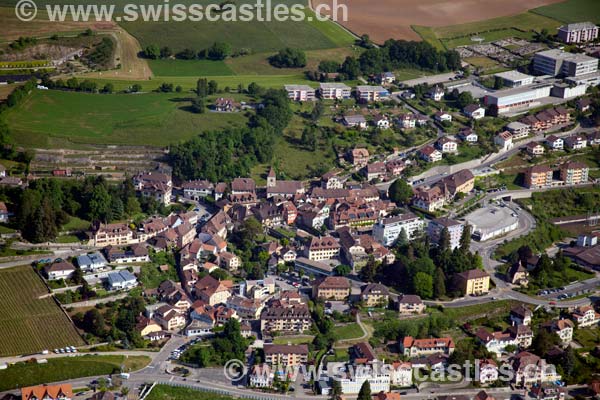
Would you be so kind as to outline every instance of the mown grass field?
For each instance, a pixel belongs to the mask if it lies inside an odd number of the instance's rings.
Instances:
[[[186,48],[197,50],[206,49],[216,41],[229,43],[234,50],[245,49],[253,53],[278,50],[285,47],[291,47],[305,49],[322,49],[340,47],[351,43],[353,39],[351,35],[338,26],[328,21],[316,21],[312,12],[304,1],[290,0],[279,0],[272,3],[274,8],[277,4],[294,5],[305,5],[304,13],[308,17],[312,17],[312,21],[305,20],[301,21],[277,21],[273,17],[271,21],[266,22],[266,10],[263,11],[262,22],[258,17],[250,21],[224,21],[210,22],[205,20],[197,22],[187,20],[180,22],[148,22],[140,21],[120,23],[123,27],[140,41],[142,48],[149,44],[156,44],[160,46],[168,46],[178,52]],[[205,6],[212,3],[208,0],[193,2]],[[236,3],[236,7],[245,3],[254,4],[246,0]]]
[[[333,329],[334,337],[338,340],[348,340],[360,338],[364,333],[362,329],[358,323],[352,323],[344,325],[338,325]]]
[[[28,363],[19,363],[11,366],[4,370],[0,370],[0,391],[8,390],[22,387],[71,379],[90,376],[105,375],[121,371],[121,366],[123,366],[125,371],[133,371],[138,370],[144,367],[150,362],[150,358],[146,356],[128,356],[110,355],[104,356],[83,355],[83,356],[54,358],[49,359],[46,364]]]
[[[156,385],[147,398],[147,400],[186,400],[190,399],[203,400],[233,400],[233,397],[215,394],[214,393],[198,391],[192,389],[180,387],[173,387],[166,385]]]
[[[541,7],[531,10],[531,12],[560,21],[570,23],[577,22],[590,21],[597,24],[600,23],[600,2],[597,0],[568,0],[563,2],[549,5]]]
[[[28,265],[0,270],[0,339],[0,356],[25,354],[72,345],[76,346],[83,345],[83,341],[70,321],[50,296],[42,299],[37,298],[48,293],[47,289],[37,274]],[[0,387],[4,381],[0,370]]]
[[[148,60],[148,63],[154,74],[159,77],[182,76],[190,76],[194,77],[207,76],[221,76],[234,75],[233,71],[222,61],[200,60],[180,60],[168,59],[166,60]]]
[[[35,147],[66,148],[83,144],[121,144],[163,146],[188,139],[204,131],[244,125],[247,118],[241,113],[213,113],[208,111],[203,114],[198,114],[188,111],[190,93],[153,93],[126,95],[122,94],[106,95],[56,91],[36,91],[20,105],[7,113],[6,119],[11,129],[15,142],[26,147]]]

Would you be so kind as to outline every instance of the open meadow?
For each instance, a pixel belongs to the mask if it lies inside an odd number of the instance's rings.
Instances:
[[[585,21],[590,21],[600,25],[600,1],[596,0],[567,0],[562,2],[541,7],[530,10],[534,13],[538,14],[563,22],[569,23]]]
[[[243,113],[220,113],[206,112],[202,114],[196,114],[188,110],[190,102],[187,98],[194,96],[190,93],[173,93],[117,94],[107,95],[57,91],[36,91],[19,106],[7,112],[6,118],[16,143],[25,147],[66,148],[83,144],[122,144],[164,146],[188,139],[204,131],[244,125],[247,119]],[[160,83],[154,82],[155,87]]]
[[[69,345],[79,346],[85,344],[71,322],[51,297],[38,298],[47,294],[48,290],[40,278],[29,265],[0,270],[0,338],[0,356],[25,354],[39,352],[45,349],[52,349]],[[4,381],[0,375],[0,382]]]
[[[376,8],[370,0],[344,0],[337,3],[347,5],[349,19],[342,24],[356,34],[369,34],[372,39],[380,43],[390,38],[413,40],[420,40],[419,35],[412,29],[413,25],[421,26],[438,27],[470,23],[477,21],[484,21],[499,17],[510,17],[524,12],[529,9],[557,2],[561,0],[530,0],[525,2],[521,0],[507,0],[503,1],[491,0],[403,0],[400,5],[397,1],[391,0],[378,1]],[[331,5],[333,0],[314,0],[313,5],[325,3]]]

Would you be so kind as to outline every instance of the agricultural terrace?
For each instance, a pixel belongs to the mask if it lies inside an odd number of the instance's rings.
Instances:
[[[5,269],[0,269],[0,338],[0,355],[5,356],[32,353],[47,349],[52,349],[69,345],[79,346],[84,344],[71,322],[56,303],[52,297],[39,298],[49,293],[41,279],[29,265]],[[0,382],[4,381],[0,376]]]

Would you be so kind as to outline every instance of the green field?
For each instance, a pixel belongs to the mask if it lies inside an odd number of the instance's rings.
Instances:
[[[346,325],[337,325],[333,330],[333,336],[338,340],[348,340],[360,338],[364,333],[362,329],[358,323],[354,322]]]
[[[508,28],[487,32],[476,36],[483,38],[482,43],[487,43],[511,37],[515,37],[528,40],[532,39],[535,34],[531,31],[524,31],[513,28]],[[455,48],[461,46],[477,44],[471,40],[472,36],[469,35],[456,38],[444,39],[440,39],[446,48]]]
[[[51,297],[37,298],[49,292],[40,277],[28,266],[22,266],[0,270],[0,339],[0,356],[25,354],[37,352],[46,349],[52,349],[69,345],[79,346],[84,344],[71,322]],[[5,371],[0,371],[0,385],[4,380],[1,374]]]
[[[562,22],[570,23],[588,21],[598,24],[600,23],[600,2],[597,0],[568,0],[563,2],[540,7],[530,11]]]
[[[138,370],[144,367],[150,362],[150,358],[146,356],[128,356],[112,355],[102,356],[82,355],[84,356],[54,358],[48,359],[48,362],[44,364],[30,363],[19,363],[11,366],[4,370],[0,370],[0,391],[8,390],[17,388],[45,383],[57,382],[75,378],[91,376],[106,375],[116,372],[121,372],[122,365],[125,371],[133,371]]]
[[[187,400],[191,399],[200,400],[233,400],[233,397],[224,395],[220,395],[208,392],[198,391],[192,389],[180,387],[173,387],[166,385],[156,385],[146,399],[149,400]]]
[[[482,36],[486,42],[493,41],[515,36],[527,39],[531,37],[533,31],[539,31],[545,28],[552,32],[562,23],[555,19],[549,18],[538,13],[526,12],[521,14],[462,24],[439,27],[413,27],[414,30],[426,41],[439,48],[440,44],[448,48],[453,48],[457,46],[471,44],[471,36]]]
[[[314,21],[277,21],[273,18],[270,22],[261,21],[257,18],[248,22],[240,21],[196,22],[187,20],[180,22],[145,22],[141,20],[133,22],[122,22],[122,26],[140,41],[142,48],[149,44],[155,44],[159,46],[168,46],[177,52],[189,47],[198,51],[207,48],[217,41],[230,43],[234,51],[244,49],[253,53],[278,50],[285,47],[291,47],[305,49],[322,49],[339,47],[352,43],[353,39],[351,35],[338,26],[328,21],[322,22]],[[289,0],[279,0],[272,3],[274,8],[277,4],[285,4],[289,6],[296,4],[306,5],[305,1]],[[193,2],[205,6],[212,3],[207,0]],[[304,11],[308,18],[315,15],[306,7]],[[255,4],[246,0],[235,3],[238,6],[245,3]]]
[[[234,74],[228,66],[222,61],[198,60],[181,60],[167,59],[165,60],[148,60],[149,65],[155,75],[160,77],[181,76],[190,76],[194,77],[205,76],[225,76]]]
[[[284,75],[241,75],[219,76],[210,76],[210,80],[215,80],[222,89],[227,86],[231,88],[236,88],[240,83],[246,87],[251,83],[255,82],[261,86],[271,88],[281,88],[286,84],[307,84],[314,87],[318,87],[318,82],[310,81],[301,73],[291,73]],[[100,75],[96,78],[92,77],[88,78],[98,83],[101,87],[108,82],[112,83],[116,92],[130,88],[134,84],[140,84],[143,91],[151,91],[157,88],[162,81],[182,86],[185,91],[195,89],[198,76],[158,77],[153,80],[143,81],[135,80],[103,79]]]
[[[6,119],[12,131],[15,142],[26,147],[38,147],[63,148],[86,144],[124,144],[162,146],[188,139],[203,131],[245,125],[246,119],[242,113],[212,113],[196,114],[186,110],[190,102],[184,98],[189,95],[172,93],[162,94],[156,93],[129,95],[120,94],[104,95],[57,91],[36,91],[16,108],[9,110]]]

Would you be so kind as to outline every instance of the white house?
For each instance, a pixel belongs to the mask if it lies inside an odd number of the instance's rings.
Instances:
[[[436,144],[436,148],[444,153],[456,153],[458,149],[457,144],[457,142],[453,139],[449,137],[445,136],[437,140]]]
[[[564,141],[564,145],[568,148],[574,150],[578,150],[583,149],[587,147],[587,139],[585,136],[581,135],[574,135],[567,137]]]
[[[72,275],[76,268],[68,261],[61,261],[53,263],[45,268],[46,275],[47,275],[49,280],[68,279]]]
[[[478,140],[478,136],[473,129],[469,128],[464,128],[459,131],[458,136],[459,138],[465,142],[470,143],[476,143]]]
[[[575,310],[571,315],[571,317],[576,324],[578,328],[582,328],[591,326],[596,325],[600,322],[600,314],[597,313],[592,306],[583,306],[585,307],[580,307]]]
[[[480,384],[485,384],[495,382],[499,377],[498,368],[496,363],[491,359],[486,359],[482,360],[476,360],[476,372],[475,381],[479,381]]]
[[[109,273],[107,277],[107,285],[109,290],[118,290],[129,289],[134,288],[137,284],[137,278],[133,274],[126,270],[121,270],[121,271]]]
[[[373,121],[373,122],[377,128],[382,129],[387,129],[390,127],[390,123],[389,118],[385,115],[379,115],[379,114],[374,116]]]
[[[437,113],[436,111],[434,118],[439,121],[442,122],[451,122],[452,120],[452,115],[447,112],[443,111],[438,111]]]
[[[404,129],[408,129],[415,128],[417,123],[417,119],[415,115],[411,113],[407,113],[409,114],[402,114],[398,116],[397,123]]]
[[[442,159],[442,153],[431,145],[427,145],[419,151],[420,158],[428,162],[434,162],[441,161]]]
[[[107,264],[107,262],[103,255],[99,252],[95,252],[93,253],[81,255],[77,257],[77,264],[83,272],[93,272],[99,269],[104,268]]]
[[[563,150],[564,148],[564,140],[561,138],[554,135],[551,135],[545,138],[545,142],[550,149],[553,150]]]
[[[390,380],[392,385],[402,387],[408,387],[412,385],[413,379],[413,375],[412,364],[409,362],[395,362],[392,364]]]
[[[361,129],[366,129],[367,127],[367,122],[364,116],[359,114],[355,115],[347,115],[343,117],[343,124],[349,127],[357,127]]]
[[[443,99],[445,92],[443,88],[444,87],[438,86],[436,84],[436,86],[432,88],[428,91],[427,96],[434,100],[435,101],[440,101]]]
[[[509,131],[504,131],[497,134],[494,139],[494,143],[500,147],[502,151],[506,151],[511,149],[513,146],[513,142],[512,135]]]
[[[485,110],[484,108],[477,104],[471,104],[466,106],[463,110],[463,112],[466,116],[475,120],[482,119],[485,115]]]

